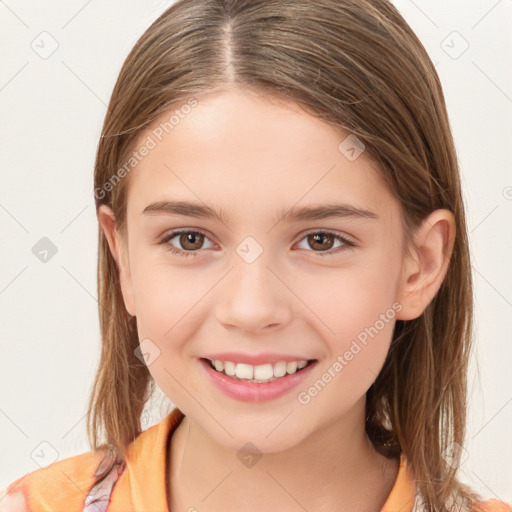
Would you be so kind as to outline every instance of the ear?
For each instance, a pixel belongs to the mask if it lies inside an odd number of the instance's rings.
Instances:
[[[453,250],[456,232],[455,220],[453,215],[448,209],[440,209],[431,213],[422,223],[414,235],[414,243],[406,257],[403,266],[399,293],[397,299],[403,307],[396,315],[397,320],[411,320],[420,316],[430,303],[437,293],[445,277]]]
[[[127,252],[127,243],[121,235],[117,228],[113,211],[105,205],[101,205],[98,211],[98,221],[108,242],[109,247],[118,269],[122,293],[126,309],[131,316],[135,316],[135,306],[133,286],[131,277],[129,261]]]

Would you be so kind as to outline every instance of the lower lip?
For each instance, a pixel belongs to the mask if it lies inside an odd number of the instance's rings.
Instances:
[[[293,374],[288,374],[271,382],[263,383],[254,383],[234,378],[213,369],[208,361],[201,359],[199,361],[201,365],[205,370],[214,385],[227,395],[240,401],[253,402],[262,402],[274,399],[283,395],[288,392],[306,379],[310,374],[317,361],[311,363],[299,371]]]

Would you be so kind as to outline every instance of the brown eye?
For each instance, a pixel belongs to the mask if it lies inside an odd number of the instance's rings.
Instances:
[[[316,253],[320,256],[324,256],[333,255],[351,248],[357,247],[356,243],[340,235],[326,231],[316,231],[312,232],[306,233],[300,243],[305,245],[302,247],[298,247],[306,249],[310,252]]]
[[[308,242],[310,247],[320,249],[328,250],[332,248],[334,244],[335,236],[326,232],[325,234],[316,234],[308,235]]]
[[[188,232],[180,235],[178,239],[182,248],[186,250],[195,250],[200,249],[202,244],[204,240],[204,236],[200,233],[194,232]]]
[[[195,256],[201,253],[200,249],[202,249],[205,240],[209,240],[207,236],[202,232],[189,230],[182,230],[180,231],[173,231],[162,239],[159,243],[165,245],[167,250],[174,254],[185,256]]]

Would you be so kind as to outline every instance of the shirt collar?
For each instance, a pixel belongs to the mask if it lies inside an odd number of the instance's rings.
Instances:
[[[183,419],[184,415],[178,408],[174,408],[171,412],[158,423],[140,434],[128,449],[126,460],[126,468],[129,478],[133,504],[135,510],[140,511],[155,510],[169,512],[166,492],[167,488],[167,477],[166,473],[169,437]],[[415,503],[416,491],[413,475],[406,458],[402,452],[400,459],[398,474],[392,489],[380,512],[411,512]]]

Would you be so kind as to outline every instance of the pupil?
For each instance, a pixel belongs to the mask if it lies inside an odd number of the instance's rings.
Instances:
[[[321,247],[320,248],[326,247],[326,243],[325,245],[326,240],[333,236],[334,235],[326,234],[314,234],[316,235],[312,235],[314,240],[315,245],[316,244]]]
[[[185,241],[185,246],[186,244],[190,244],[194,245],[194,243],[197,243],[197,240],[194,240],[200,235],[197,233],[189,233],[184,235],[183,234]]]

